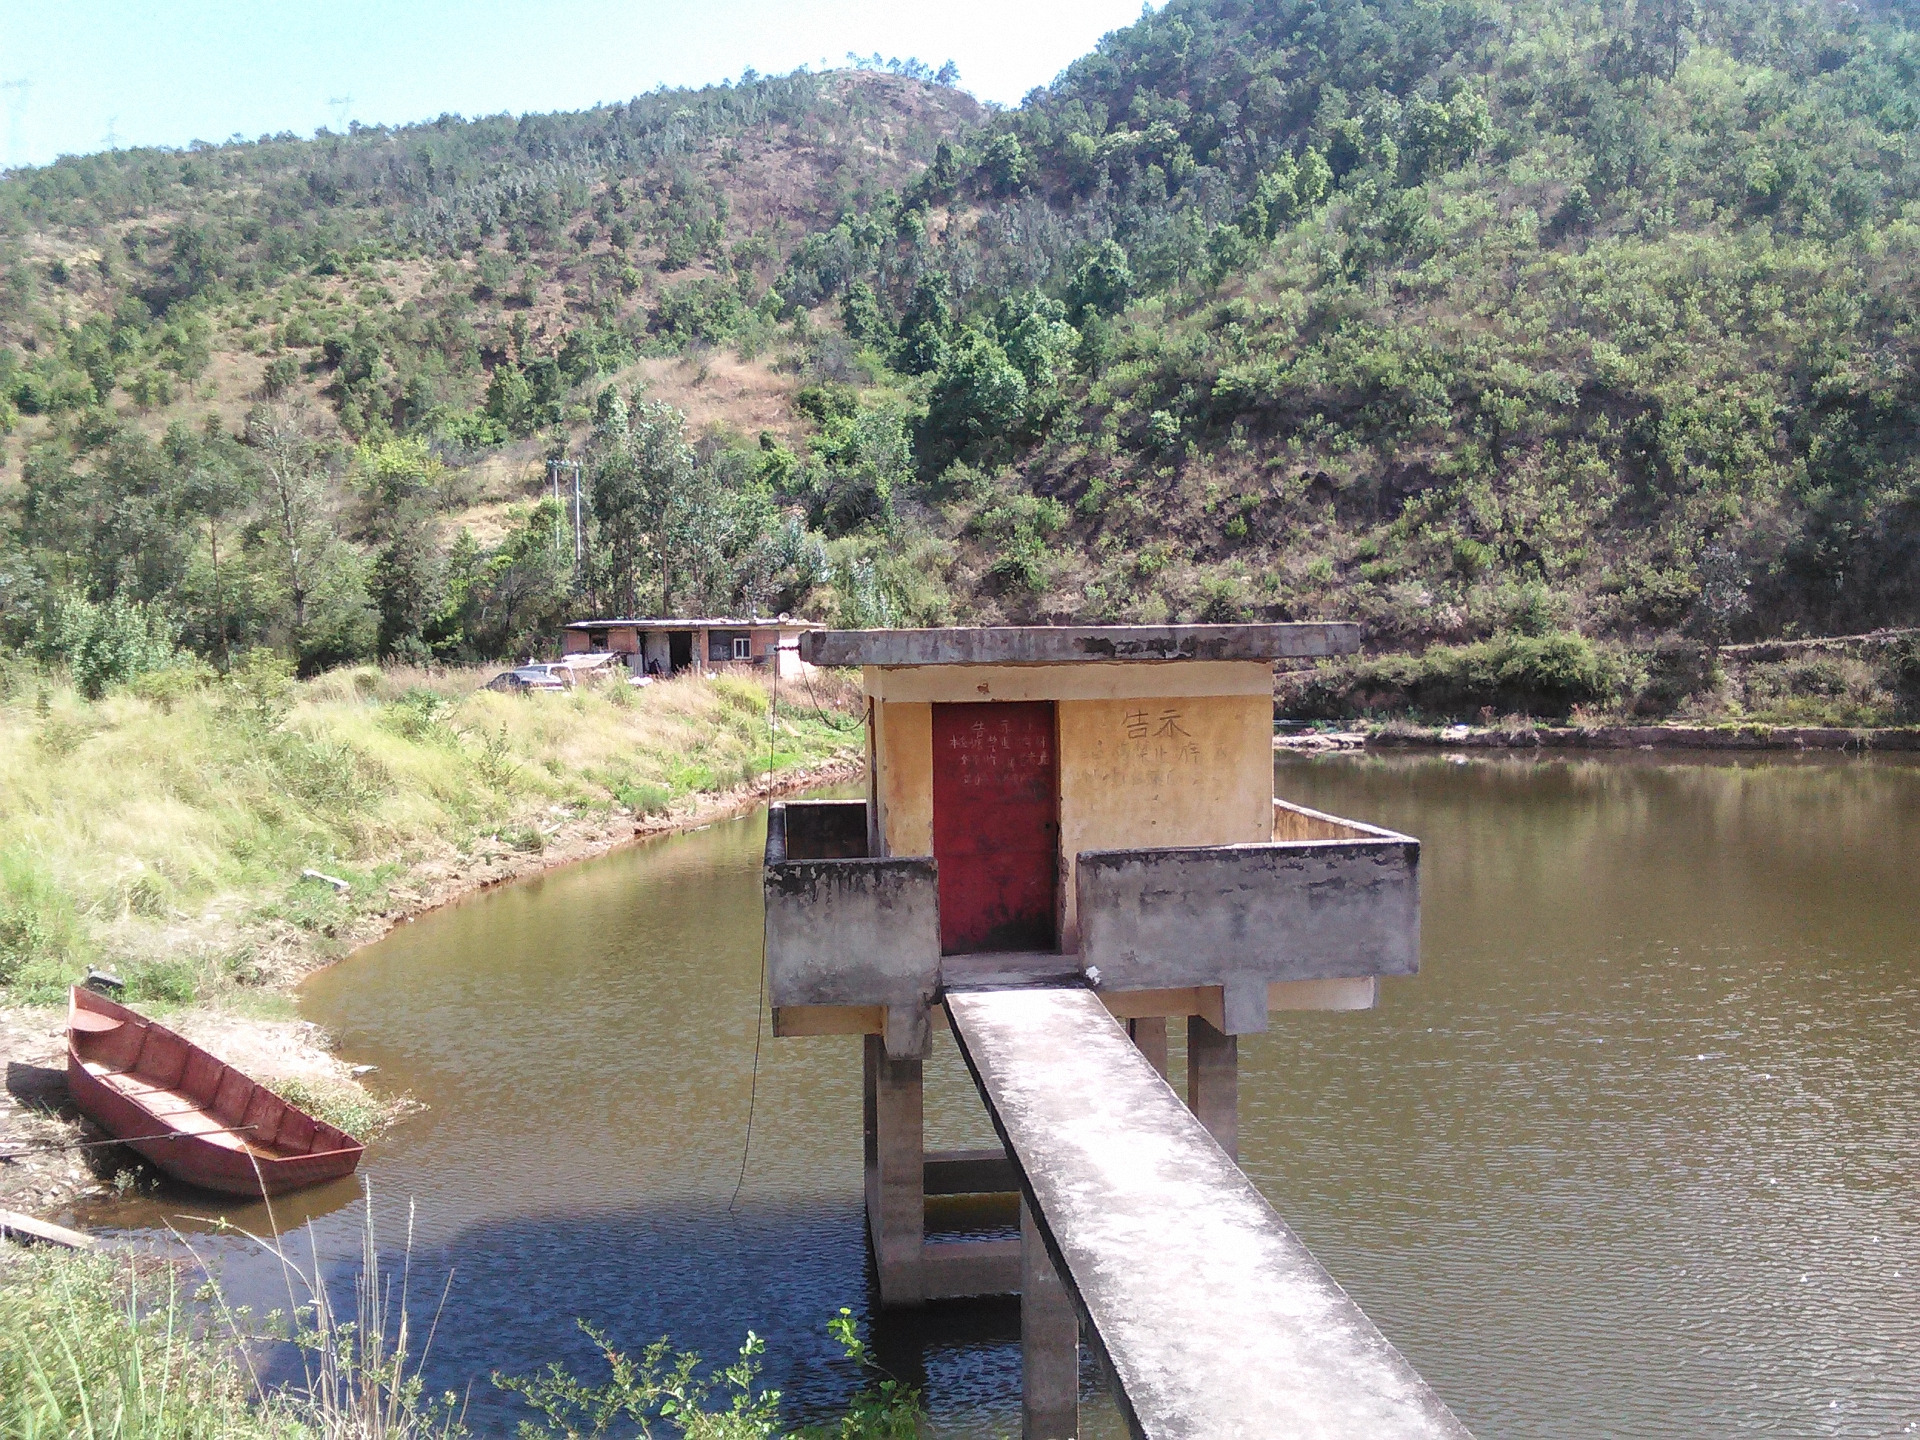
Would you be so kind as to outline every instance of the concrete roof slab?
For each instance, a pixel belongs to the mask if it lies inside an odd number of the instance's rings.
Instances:
[[[820,666],[881,666],[1052,664],[1087,662],[1199,660],[1279,660],[1347,654],[1359,649],[1362,628],[1354,622],[1229,625],[988,627],[811,632],[801,638],[801,658]]]

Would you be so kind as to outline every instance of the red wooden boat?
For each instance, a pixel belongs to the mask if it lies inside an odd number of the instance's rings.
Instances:
[[[71,1096],[82,1112],[172,1177],[204,1189],[245,1196],[277,1195],[343,1177],[355,1170],[365,1147],[339,1129],[317,1120],[172,1031],[78,985],[70,991],[68,1077]]]

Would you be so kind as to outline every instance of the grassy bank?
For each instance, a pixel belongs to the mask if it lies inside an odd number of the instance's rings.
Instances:
[[[771,735],[768,689],[752,677],[683,678],[639,689],[613,684],[560,695],[516,696],[481,689],[487,672],[346,669],[300,683],[264,659],[239,665],[227,679],[168,671],[91,702],[56,673],[15,663],[0,682],[0,1003],[53,1004],[90,963],[122,972],[134,1001],[163,1008],[211,998],[272,1009],[275,984],[342,951],[394,913],[407,913],[479,876],[505,874],[551,848],[625,834],[762,776],[814,766],[858,746],[857,724],[837,683],[783,695]]]

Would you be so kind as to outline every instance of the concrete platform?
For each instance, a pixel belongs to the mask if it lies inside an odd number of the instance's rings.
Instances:
[[[964,1057],[1019,1170],[1027,1204],[1093,1341],[1105,1352],[1132,1433],[1153,1440],[1314,1437],[1330,1440],[1456,1440],[1469,1434],[1409,1364],[1330,1277],[1161,1077],[1095,995],[1082,987],[949,992],[944,1001]]]
[[[944,990],[973,990],[1078,984],[1081,961],[1076,953],[1002,951],[942,956],[940,963],[940,983]]]

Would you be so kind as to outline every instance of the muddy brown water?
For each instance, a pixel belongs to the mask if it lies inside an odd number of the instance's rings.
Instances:
[[[1920,1430],[1920,767],[1902,761],[1434,758],[1283,760],[1276,773],[1283,796],[1417,834],[1424,845],[1424,968],[1368,1014],[1288,1016],[1242,1046],[1242,1164],[1328,1267],[1480,1437],[1882,1435]],[[871,1321],[884,1363],[925,1389],[940,1435],[1017,1434],[1018,1308],[1006,1302],[880,1315],[861,1230],[858,1042],[757,1039],[761,816],[618,853],[427,916],[309,983],[302,1009],[340,1036],[342,1053],[430,1106],[371,1151],[365,1168],[383,1246],[397,1256],[413,1202],[415,1292],[433,1299],[453,1272],[427,1376],[433,1390],[467,1390],[476,1429],[505,1435],[523,1412],[485,1378],[562,1359],[590,1371],[579,1316],[635,1347],[660,1334],[720,1359],[755,1329],[794,1420],[825,1415],[856,1383],[827,1344],[823,1321],[843,1304]],[[139,1238],[169,1218],[221,1272],[233,1297],[266,1308],[283,1292],[276,1265],[208,1224],[218,1209],[170,1194],[89,1215]],[[280,1205],[278,1222],[348,1285],[361,1239],[359,1191],[349,1184]],[[930,1067],[929,1128],[933,1144],[987,1143],[991,1133],[945,1036]],[[982,1205],[943,1211],[941,1223],[991,1233],[1009,1216]],[[1089,1367],[1088,1434],[1119,1433]],[[754,1138],[738,1200],[744,1132],[751,1102]],[[225,1212],[253,1229],[266,1224],[258,1207]]]

